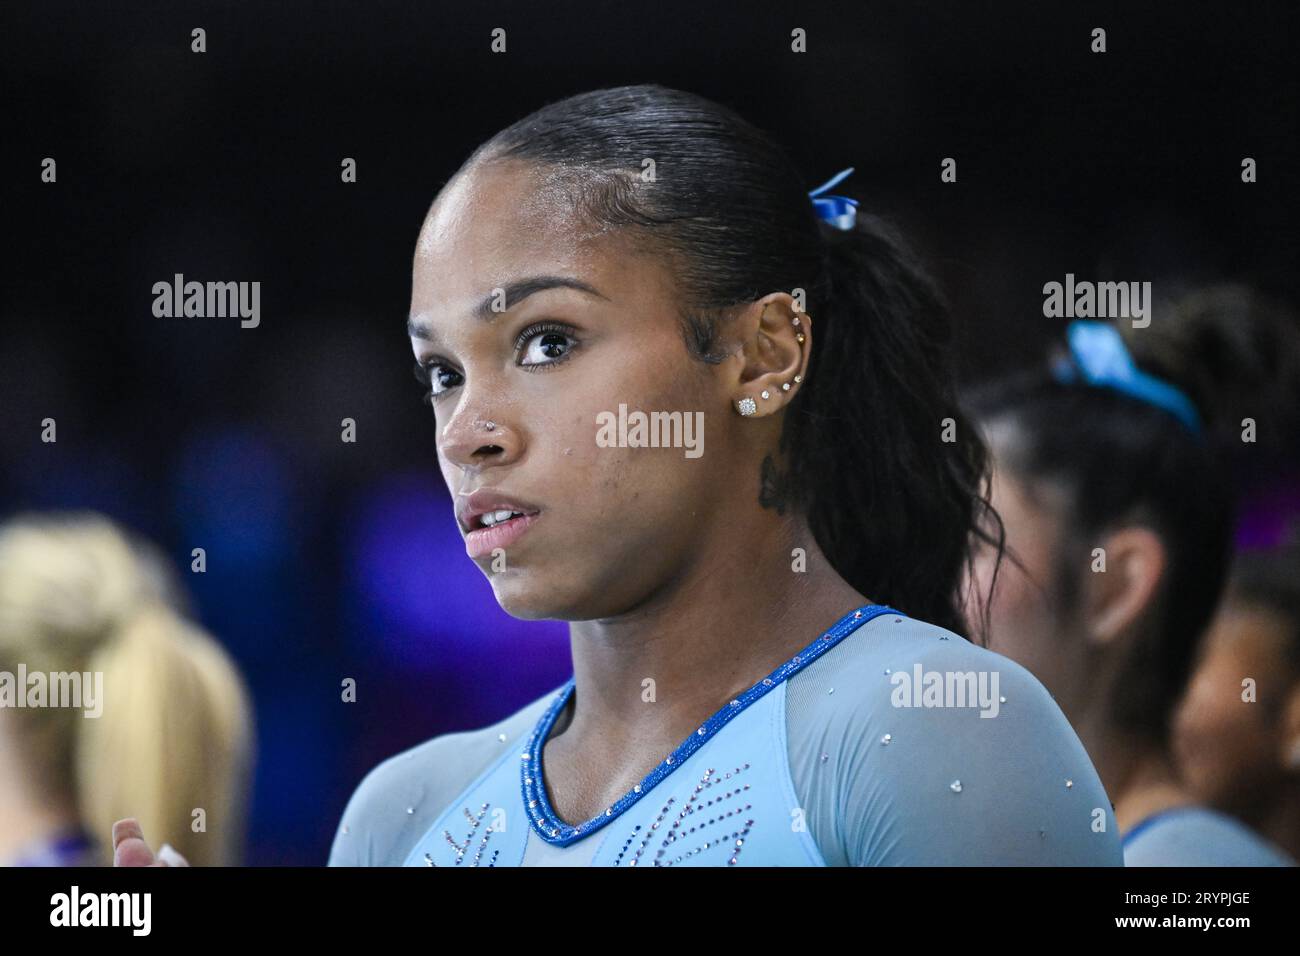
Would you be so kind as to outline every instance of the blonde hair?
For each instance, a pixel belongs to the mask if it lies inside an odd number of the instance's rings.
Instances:
[[[165,582],[112,523],[97,514],[21,515],[0,526],[0,670],[52,673],[102,673],[102,714],[95,719],[78,707],[54,706],[10,710],[23,758],[42,792],[72,801],[88,834],[99,843],[103,857],[114,820],[136,816],[153,849],[167,841],[196,865],[236,864],[242,846],[252,751],[251,707],[245,685],[226,653],[212,637],[169,605]]]

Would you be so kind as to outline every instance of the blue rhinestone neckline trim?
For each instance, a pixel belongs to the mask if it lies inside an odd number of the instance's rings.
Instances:
[[[733,718],[778,685],[804,668],[861,626],[884,614],[904,615],[887,605],[868,605],[849,612],[827,631],[767,676],[714,713],[638,784],[602,813],[578,825],[570,825],[558,818],[551,806],[543,785],[542,750],[553,726],[574,691],[575,679],[571,677],[539,720],[528,740],[525,751],[520,755],[523,800],[534,831],[549,844],[567,846],[612,822],[679,766]]]

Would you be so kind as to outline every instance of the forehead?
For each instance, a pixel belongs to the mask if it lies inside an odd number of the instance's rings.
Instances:
[[[575,209],[556,177],[527,166],[513,163],[478,166],[464,172],[446,186],[430,210],[421,229],[414,258],[412,312],[464,313],[492,290],[522,276],[542,274],[581,276],[598,284],[604,278],[607,284],[628,266],[625,246],[611,233],[587,222]]]

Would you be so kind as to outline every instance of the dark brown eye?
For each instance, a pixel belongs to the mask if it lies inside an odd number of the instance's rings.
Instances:
[[[525,343],[524,354],[520,361],[520,365],[537,365],[548,364],[564,357],[571,347],[572,341],[570,336],[562,332],[551,330],[534,333]]]
[[[431,377],[435,394],[445,391],[462,383],[460,374],[444,366],[436,366]]]
[[[445,392],[461,384],[463,380],[460,374],[444,364],[434,361],[424,364],[417,364],[415,373],[418,380],[429,386],[429,390],[424,397],[424,401],[430,404]]]

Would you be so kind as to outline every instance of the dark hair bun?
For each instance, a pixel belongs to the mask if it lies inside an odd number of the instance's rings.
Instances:
[[[1148,328],[1120,328],[1138,364],[1184,389],[1196,405],[1208,429],[1224,444],[1240,448],[1243,418],[1256,421],[1256,451],[1278,458],[1300,456],[1300,364],[1300,317],[1285,306],[1243,285],[1220,285],[1196,290],[1157,310]]]

